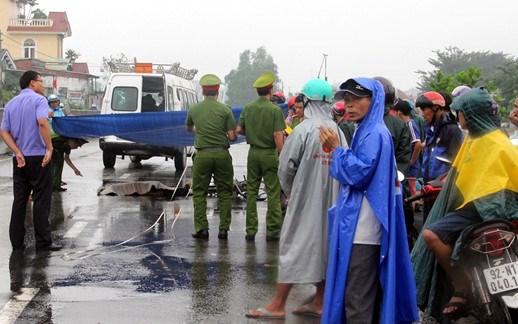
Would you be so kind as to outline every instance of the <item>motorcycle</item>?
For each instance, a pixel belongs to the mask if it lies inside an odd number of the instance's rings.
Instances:
[[[472,283],[472,292],[474,297],[473,306],[473,315],[482,323],[517,323],[518,316],[518,242],[516,238],[518,221],[510,222],[503,219],[495,219],[472,226],[465,230],[460,252],[461,263],[463,268],[471,279]]]
[[[465,229],[461,235],[463,239],[460,246],[460,263],[462,270],[471,278],[471,301],[472,307],[469,313],[481,323],[518,323],[518,221],[511,222],[504,219],[494,219],[471,226]],[[406,198],[404,202],[411,202],[423,198],[436,199],[446,178],[446,173],[437,178],[425,184],[419,194]]]

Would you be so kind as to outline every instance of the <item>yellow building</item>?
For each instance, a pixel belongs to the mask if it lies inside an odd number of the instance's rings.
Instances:
[[[64,52],[63,45],[64,38],[71,36],[71,31],[66,12],[49,12],[48,19],[25,19],[19,18],[20,11],[16,0],[0,0],[0,26],[1,38],[0,48],[8,50],[14,60],[34,58],[46,62],[51,62],[62,61]]]

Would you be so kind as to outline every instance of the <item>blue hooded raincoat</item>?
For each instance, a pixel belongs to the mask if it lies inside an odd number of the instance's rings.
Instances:
[[[414,277],[409,254],[401,193],[397,177],[393,146],[391,136],[383,121],[384,103],[384,93],[382,85],[376,80],[365,78],[355,78],[356,82],[374,92],[368,113],[360,123],[352,141],[351,149],[338,148],[334,151],[330,174],[341,183],[338,201],[329,211],[329,230],[330,236],[328,265],[322,323],[346,323],[344,303],[348,266],[362,200],[364,194],[382,226],[379,278],[383,292],[380,323],[410,323],[418,320]]]

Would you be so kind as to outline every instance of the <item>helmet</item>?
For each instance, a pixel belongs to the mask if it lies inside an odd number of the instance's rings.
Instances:
[[[334,115],[343,116],[345,113],[345,107],[344,102],[340,101],[337,102],[331,106],[331,110],[332,110]]]
[[[438,92],[430,91],[431,92],[426,92],[418,97],[416,101],[415,106],[420,108],[431,107],[437,105],[441,107],[445,107],[446,103],[445,100]]]
[[[297,96],[292,96],[289,100],[287,104],[288,104],[288,108],[292,108],[294,106],[295,102]]]
[[[396,89],[392,83],[391,81],[386,78],[382,77],[374,77],[373,79],[377,80],[378,81],[382,84],[385,94],[385,104],[388,105],[393,106],[396,102],[397,97],[396,94]]]
[[[284,94],[280,92],[276,92],[278,93],[274,93],[272,97],[272,101],[276,101],[279,104],[285,103],[286,99]]]
[[[53,94],[49,95],[47,99],[48,99],[48,103],[55,102],[57,101],[58,103],[60,100],[58,96],[56,96],[58,95]]]
[[[305,95],[308,99],[312,100],[316,100],[325,101],[330,103],[333,98],[333,91],[331,85],[326,81],[321,79],[315,78],[317,79],[312,79],[306,82],[301,91],[301,93]]]
[[[467,86],[463,85],[459,86],[457,86],[452,92],[451,94],[454,98],[459,96],[470,90],[471,90],[471,88]]]
[[[408,103],[411,109],[415,109],[415,106],[413,101],[409,99],[402,99]]]

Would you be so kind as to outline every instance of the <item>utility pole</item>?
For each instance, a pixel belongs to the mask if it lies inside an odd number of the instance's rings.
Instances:
[[[322,68],[324,65],[324,78],[326,82],[327,80],[327,54],[323,54],[323,59],[321,63],[321,64],[317,78],[320,78],[321,70],[322,72]]]

